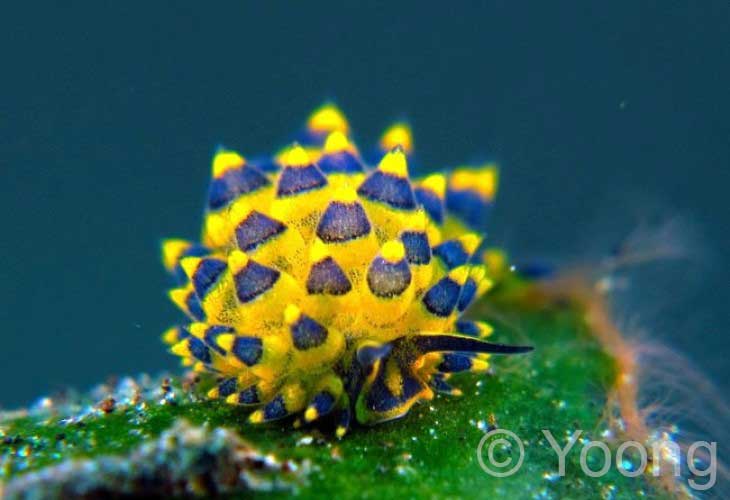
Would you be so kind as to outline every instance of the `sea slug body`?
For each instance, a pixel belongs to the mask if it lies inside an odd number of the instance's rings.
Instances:
[[[413,147],[409,128],[401,123],[389,128],[380,141],[381,158],[374,168],[366,164],[350,137],[349,123],[336,107],[327,104],[313,113],[296,142],[270,158],[249,160],[235,152],[221,148],[214,156],[201,243],[172,239],[163,242],[163,263],[179,284],[169,292],[172,300],[189,318],[188,323],[170,329],[162,336],[185,366],[217,376],[218,382],[208,395],[236,405],[251,406],[250,422],[260,423],[297,415],[297,422],[311,422],[328,415],[335,419],[337,436],[344,436],[353,418],[366,425],[404,416],[416,401],[433,398],[434,391],[459,394],[447,381],[452,372],[487,370],[489,353],[520,353],[531,348],[488,343],[484,339],[493,331],[487,323],[461,319],[465,310],[492,287],[500,254],[483,250],[484,216],[494,201],[498,173],[493,165],[457,168],[449,174],[435,173],[414,181],[409,178],[408,163]]]

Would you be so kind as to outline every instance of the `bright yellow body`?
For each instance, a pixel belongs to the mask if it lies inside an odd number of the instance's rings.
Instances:
[[[347,136],[349,124],[334,106],[325,106],[312,115],[304,132],[302,145],[295,144],[273,156],[269,163],[250,162],[233,151],[221,150],[214,157],[208,206],[200,244],[168,239],[162,247],[165,267],[180,278],[180,286],[169,292],[173,301],[191,318],[192,323],[171,329],[163,336],[185,365],[221,378],[209,397],[258,408],[249,416],[252,423],[273,420],[302,412],[307,422],[331,413],[338,414],[338,435],[344,434],[353,411],[358,421],[368,424],[401,416],[418,400],[431,398],[435,389],[458,395],[445,381],[452,371],[485,371],[491,344],[478,340],[492,333],[489,325],[458,320],[468,305],[492,287],[492,278],[501,269],[490,269],[499,259],[484,257],[479,227],[469,230],[479,210],[488,210],[496,193],[497,173],[493,166],[458,169],[449,176],[435,174],[413,182],[409,179],[408,156],[413,146],[409,127],[399,124],[385,133],[380,145],[389,148],[374,169],[368,168]]]

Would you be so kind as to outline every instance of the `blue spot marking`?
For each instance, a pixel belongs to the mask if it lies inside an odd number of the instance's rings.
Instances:
[[[443,224],[444,218],[444,203],[433,191],[419,187],[415,189],[415,196],[419,204],[422,205],[432,220],[438,224]]]
[[[306,285],[309,294],[318,294],[341,295],[348,293],[352,287],[350,282],[344,272],[334,260],[330,256],[312,266]]]
[[[282,418],[288,415],[284,400],[282,395],[279,395],[263,407],[263,411],[264,415],[264,420],[268,421],[277,419]]]
[[[456,240],[448,240],[433,248],[433,252],[435,256],[439,257],[449,270],[467,263],[470,256],[464,249],[460,241]]]
[[[195,291],[199,298],[204,298],[209,290],[216,282],[227,266],[225,262],[217,259],[209,258],[205,258],[199,262],[198,266],[193,274],[192,281]]]
[[[202,245],[198,244],[192,244],[182,253],[181,258],[191,256],[199,257],[203,257],[209,254],[210,250],[206,247]]]
[[[182,340],[191,336],[191,335],[187,329],[181,326],[177,327],[176,326],[176,330],[177,342],[178,342]]]
[[[323,155],[318,162],[319,169],[326,174],[335,173],[345,173],[349,174],[354,173],[359,173],[364,171],[363,165],[358,158],[348,151],[340,151],[340,152]]]
[[[192,256],[198,257],[202,257],[206,256],[210,254],[210,250],[206,247],[202,245],[198,244],[191,244],[180,256],[178,259],[178,263],[174,271],[176,281],[181,284],[187,282],[187,277],[183,269],[179,264],[179,260],[182,260],[182,258]]]
[[[547,262],[533,261],[522,263],[517,263],[516,268],[522,276],[532,279],[539,280],[553,277],[556,272],[556,265]]]
[[[411,399],[418,394],[423,390],[423,384],[417,379],[406,373],[402,373],[403,382],[402,397],[404,401],[410,400]]]
[[[246,388],[239,392],[238,396],[238,400],[239,404],[250,405],[259,404],[260,400],[256,386],[253,385]]]
[[[462,288],[462,289],[457,306],[458,311],[462,312],[467,309],[474,299],[476,294],[477,288],[477,284],[472,278],[468,278]]]
[[[298,350],[305,350],[317,347],[321,345],[326,341],[328,333],[327,329],[314,320],[307,316],[302,314],[296,323],[291,326],[290,329],[294,345]]]
[[[280,222],[269,217],[257,211],[252,211],[236,228],[235,233],[238,246],[242,251],[249,251],[254,249],[285,230],[286,226]]]
[[[210,353],[208,349],[204,343],[199,339],[192,336],[188,338],[188,347],[192,356],[203,363],[208,364],[211,362],[211,358]]]
[[[329,243],[334,242],[345,242],[369,234],[371,230],[371,225],[363,208],[360,203],[345,203],[333,201],[328,206],[321,218],[317,227],[317,236],[325,242]]]
[[[369,389],[366,400],[366,404],[369,409],[376,412],[386,412],[399,406],[400,402],[387,387],[381,377],[378,377]]]
[[[327,180],[320,170],[315,165],[310,165],[303,167],[285,167],[280,176],[277,191],[277,196],[282,197],[296,194],[319,188],[327,184]]]
[[[446,204],[448,211],[463,221],[473,229],[482,230],[486,230],[486,217],[492,204],[484,199],[476,192],[467,190],[461,191],[447,190]]]
[[[432,313],[438,316],[445,317],[450,315],[457,303],[460,292],[460,286],[454,281],[448,277],[444,277],[427,291],[422,300],[427,309]]]
[[[237,358],[249,367],[254,365],[261,359],[263,352],[262,342],[260,338],[254,337],[238,336],[234,341],[231,351]]]
[[[278,172],[281,168],[279,164],[271,157],[267,156],[258,156],[249,160],[249,164],[256,167],[263,172],[268,173],[274,173]]]
[[[218,386],[218,393],[220,397],[226,397],[236,392],[237,386],[237,379],[234,377],[225,380],[221,382]]]
[[[359,347],[356,352],[356,358],[359,364],[364,368],[369,369],[378,361],[383,360],[388,356],[393,348],[393,343],[385,343],[387,344],[371,345],[367,345]]]
[[[434,374],[429,381],[429,385],[434,389],[439,392],[446,393],[451,393],[453,390],[452,386],[445,381],[442,375],[438,374]]]
[[[191,291],[186,299],[185,305],[189,314],[195,319],[199,321],[204,321],[206,317],[204,310],[203,310],[199,299],[195,292],[196,291]]]
[[[204,340],[207,345],[212,348],[221,355],[225,355],[225,351],[221,347],[217,345],[216,341],[218,336],[225,333],[229,333],[233,332],[233,329],[229,327],[220,325],[213,325],[206,329],[204,336]]]
[[[276,283],[280,276],[280,272],[275,269],[264,266],[253,261],[249,261],[249,263],[234,277],[237,296],[240,302],[245,303],[253,300],[260,295],[271,288]]]
[[[400,238],[405,248],[407,261],[412,264],[420,265],[428,264],[431,259],[431,248],[428,242],[427,236],[424,232],[406,231],[402,233]]]
[[[349,428],[351,417],[351,412],[349,408],[343,408],[339,413],[340,419],[339,417],[338,426],[346,429]]]
[[[422,391],[423,387],[422,383],[409,374],[401,370],[401,376],[402,380],[401,393],[399,397],[395,396],[390,390],[385,383],[385,374],[387,363],[384,362],[376,378],[367,395],[366,404],[369,409],[376,412],[386,412],[399,407],[403,405],[416,396]]]
[[[450,372],[448,373],[468,371],[472,365],[470,358],[459,354],[445,353],[447,354],[443,354],[443,358],[437,369],[442,372]]]
[[[262,187],[269,185],[269,181],[263,173],[255,167],[248,165],[242,167],[228,170],[221,177],[212,179],[209,189],[208,200],[209,209],[216,210],[224,207],[240,195],[252,192]]]
[[[459,333],[475,337],[478,337],[480,333],[480,329],[476,323],[472,321],[466,320],[460,320],[456,322],[456,329]]]
[[[295,141],[301,145],[308,146],[323,147],[325,141],[328,135],[328,132],[317,132],[312,130],[304,129],[295,135]]]
[[[311,404],[313,405],[317,412],[319,417],[327,414],[333,409],[335,402],[334,397],[328,392],[323,391],[317,394],[313,399]]]
[[[367,279],[368,286],[373,294],[379,297],[388,298],[399,295],[405,291],[410,284],[412,276],[406,259],[393,263],[387,261],[381,257],[376,257],[368,270]]]
[[[358,189],[357,193],[368,199],[385,203],[395,208],[411,210],[416,209],[416,204],[415,199],[411,185],[408,179],[399,177],[379,171],[374,171],[363,183]]]

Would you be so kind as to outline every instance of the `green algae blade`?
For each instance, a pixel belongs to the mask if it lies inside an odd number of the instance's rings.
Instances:
[[[534,309],[501,304],[496,318],[483,307],[470,316],[488,319],[495,327],[494,341],[533,344],[535,349],[530,355],[492,358],[494,375],[465,375],[449,380],[464,393],[461,397],[441,396],[416,407],[404,418],[372,427],[355,426],[342,441],[318,428],[291,429],[291,422],[260,427],[246,423],[247,411],[218,402],[205,401],[183,390],[178,379],[160,384],[159,380],[125,382],[128,402],[117,387],[116,401],[90,407],[77,400],[76,406],[47,403],[48,409],[37,409],[23,415],[6,414],[0,422],[0,478],[9,497],[23,490],[59,494],[69,464],[83,460],[91,472],[100,461],[115,457],[116,464],[145,459],[140,449],[160,444],[160,436],[175,426],[186,425],[198,432],[230,432],[239,437],[249,455],[264,462],[243,462],[230,469],[245,474],[245,481],[223,481],[209,469],[219,467],[221,446],[210,445],[202,451],[209,464],[179,464],[189,482],[167,492],[222,492],[261,496],[284,496],[296,491],[301,498],[398,498],[496,498],[632,498],[638,495],[664,495],[647,474],[632,478],[623,476],[613,465],[603,477],[591,478],[581,470],[580,451],[588,440],[602,440],[610,433],[605,420],[608,391],[616,377],[616,365],[584,324],[580,310],[566,304]],[[495,477],[482,470],[476,451],[485,433],[495,429],[512,431],[524,444],[524,461],[518,471],[508,477]],[[577,429],[584,432],[567,456],[565,476],[558,476],[558,458],[542,431],[549,430],[562,447]],[[109,476],[105,491],[128,491],[144,483],[126,480],[118,474]],[[496,448],[495,459],[517,461],[520,449],[514,446]],[[588,465],[594,470],[600,469],[604,458],[599,449],[588,454]],[[482,462],[488,462],[488,440],[482,448]],[[44,472],[46,483],[36,480]],[[608,443],[614,459],[615,446]],[[103,388],[93,396],[102,397]],[[129,475],[137,469],[126,467]],[[147,467],[148,476],[156,472]]]

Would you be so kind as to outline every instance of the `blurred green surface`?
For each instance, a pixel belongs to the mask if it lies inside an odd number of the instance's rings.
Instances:
[[[341,442],[323,430],[311,428],[293,430],[285,424],[257,427],[245,423],[246,413],[238,408],[216,402],[183,403],[176,405],[150,404],[146,410],[126,409],[86,419],[84,424],[59,425],[59,417],[42,420],[24,418],[0,423],[6,441],[0,446],[3,468],[0,476],[6,479],[69,458],[123,453],[165,430],[180,416],[195,424],[233,428],[254,446],[283,459],[311,460],[312,468],[305,485],[298,489],[303,498],[350,497],[394,498],[495,497],[532,498],[630,498],[653,491],[643,477],[633,479],[622,477],[613,467],[608,475],[595,479],[584,476],[579,464],[580,441],[568,455],[566,477],[556,478],[557,458],[540,430],[550,429],[562,446],[575,429],[583,429],[585,438],[598,439],[606,427],[602,419],[607,389],[614,376],[613,363],[587,331],[575,310],[557,305],[547,310],[522,310],[500,307],[500,320],[491,319],[496,328],[495,340],[516,342],[526,338],[537,347],[528,357],[494,358],[494,376],[462,376],[454,382],[465,391],[463,397],[440,397],[415,407],[405,418],[370,428],[355,427]],[[516,433],[525,443],[525,459],[521,470],[509,478],[493,478],[480,469],[475,449],[491,424]],[[497,448],[497,459],[516,458],[517,449]],[[601,467],[600,453],[588,457],[593,470]]]

